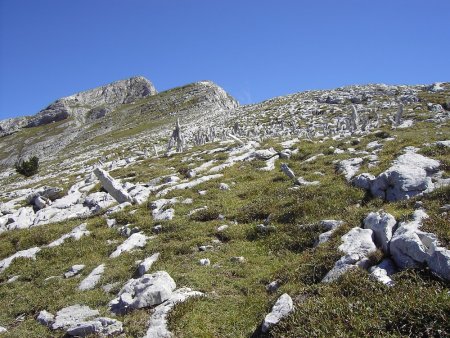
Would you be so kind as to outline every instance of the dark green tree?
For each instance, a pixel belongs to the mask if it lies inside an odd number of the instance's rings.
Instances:
[[[16,172],[25,176],[28,177],[32,176],[38,172],[39,166],[39,161],[38,157],[34,156],[29,159],[16,162],[15,165]]]

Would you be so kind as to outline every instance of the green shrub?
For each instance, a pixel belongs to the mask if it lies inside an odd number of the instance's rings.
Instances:
[[[38,157],[34,156],[28,160],[24,160],[16,162],[15,165],[16,172],[25,176],[28,177],[35,175],[38,171],[39,167],[39,161]]]

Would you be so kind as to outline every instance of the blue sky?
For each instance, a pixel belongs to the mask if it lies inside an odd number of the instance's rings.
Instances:
[[[151,80],[159,91],[206,79],[216,82],[242,103],[250,103],[304,90],[332,88],[345,85],[371,83],[406,84],[430,83],[438,81],[450,81],[450,0],[376,0],[319,0],[313,1],[289,0],[222,0],[0,0],[0,119],[22,115],[32,115],[58,98],[124,78],[140,74]]]

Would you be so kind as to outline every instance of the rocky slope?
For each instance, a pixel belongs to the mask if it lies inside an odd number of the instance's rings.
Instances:
[[[0,138],[1,163],[4,169],[0,176],[0,293],[5,310],[0,313],[0,325],[10,337],[75,336],[179,337],[320,336],[449,336],[450,227],[450,83],[418,86],[366,85],[300,93],[277,98],[253,105],[241,106],[213,82],[200,82],[126,102],[126,94],[110,105],[104,115],[90,116],[91,110],[72,110],[69,117],[51,124],[24,128]],[[37,154],[43,159],[39,174],[27,179],[16,174],[10,165],[19,156]],[[91,94],[89,101],[103,106],[109,98]]]
[[[225,111],[237,107],[238,103],[221,88],[211,82],[199,82],[157,94],[152,84],[142,77],[136,77],[60,99],[34,116],[27,118],[9,119],[0,122],[0,126],[4,131],[0,144],[0,166],[5,167],[11,166],[19,159],[36,155],[44,161],[59,157],[63,153],[69,158],[74,156],[81,147],[85,151],[91,144],[96,148],[111,149],[111,144],[118,144],[122,139],[139,134],[155,139],[161,129],[166,131],[175,116],[187,116],[197,122],[205,116],[211,120]]]

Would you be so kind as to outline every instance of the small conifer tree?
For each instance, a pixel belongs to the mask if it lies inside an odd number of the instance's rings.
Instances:
[[[25,176],[28,177],[35,175],[38,171],[39,167],[39,160],[37,156],[34,156],[29,159],[16,162],[15,165],[16,172]]]

